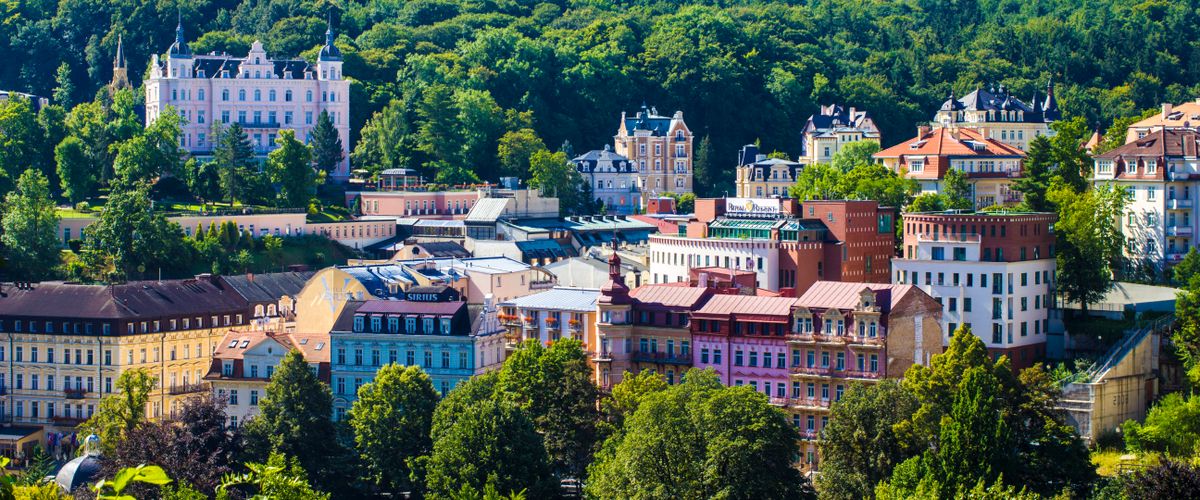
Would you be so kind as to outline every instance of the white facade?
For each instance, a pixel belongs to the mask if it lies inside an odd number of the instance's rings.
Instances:
[[[341,55],[332,44],[332,31],[327,32],[326,46],[315,65],[302,60],[279,60],[269,58],[260,41],[255,41],[246,57],[239,58],[224,54],[195,55],[190,52],[179,26],[176,41],[162,60],[156,55],[152,59],[149,78],[145,81],[147,126],[171,105],[184,120],[180,141],[182,148],[195,155],[209,155],[213,148],[213,125],[239,122],[259,155],[265,155],[276,147],[274,142],[281,129],[293,129],[298,140],[307,141],[322,112],[328,113],[342,141],[344,158],[333,174],[336,179],[348,178],[349,117],[349,82],[343,78]]]
[[[916,254],[909,259],[893,258],[893,283],[915,285],[943,304],[942,333],[943,343],[948,346],[951,332],[961,325],[968,325],[974,334],[982,339],[989,348],[1007,349],[1045,343],[1048,324],[1056,260],[1049,258],[1012,262],[980,261],[980,240],[968,238],[964,242],[919,241]],[[947,260],[934,260],[934,247],[942,248]],[[965,248],[964,260],[954,260],[954,248]]]
[[[649,270],[652,283],[688,282],[691,267],[719,267],[756,272],[756,286],[770,290],[778,290],[778,244],[772,241],[707,238],[692,238],[658,235],[652,235],[649,240]]]

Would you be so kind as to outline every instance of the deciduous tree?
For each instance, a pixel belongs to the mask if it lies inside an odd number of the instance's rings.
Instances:
[[[146,408],[157,379],[146,370],[141,368],[124,371],[118,378],[115,384],[116,392],[105,396],[101,399],[94,414],[86,421],[79,425],[78,431],[83,434],[95,434],[100,437],[101,446],[106,450],[106,454],[112,452],[125,436],[134,431],[146,420]]]
[[[354,429],[356,447],[367,465],[374,483],[383,490],[395,494],[408,491],[418,491],[424,487],[423,479],[414,475],[418,458],[429,454],[433,450],[430,436],[433,414],[438,400],[438,396],[428,375],[416,366],[404,366],[393,363],[381,367],[376,373],[374,381],[362,386],[349,413],[349,424]]]
[[[96,182],[95,167],[90,161],[86,146],[77,137],[69,136],[56,146],[54,150],[58,176],[60,180],[63,196],[73,203],[77,203],[86,199],[93,194]]]
[[[276,143],[279,147],[268,154],[267,169],[272,181],[279,186],[278,200],[281,206],[289,208],[306,207],[310,199],[315,195],[317,174],[312,165],[313,149],[295,139],[294,130],[280,130]]]
[[[267,386],[265,397],[260,403],[260,415],[248,421],[244,427],[247,450],[252,457],[269,457],[273,452],[296,458],[301,467],[313,474],[317,484],[332,491],[338,491],[346,487],[349,481],[345,452],[338,440],[332,419],[333,405],[332,394],[328,386],[321,382],[298,351],[291,351],[284,357]]]
[[[694,369],[685,374],[680,384],[641,397],[636,409],[625,421],[624,430],[609,438],[589,470],[588,494],[602,498],[801,498],[814,497],[805,480],[791,464],[796,454],[797,436],[781,411],[769,405],[765,396],[746,387],[723,387],[713,372]]]
[[[51,199],[47,179],[38,171],[30,168],[21,175],[14,190],[6,195],[0,222],[0,248],[6,261],[10,276],[15,279],[37,281],[53,276],[60,261],[60,242],[57,237],[59,218]]]
[[[820,444],[821,472],[817,477],[816,485],[823,498],[838,499],[858,499],[872,496],[876,484],[890,477],[894,467],[918,451],[920,443],[911,433],[905,432],[901,424],[910,418],[917,408],[917,399],[902,388],[898,382],[890,380],[871,385],[852,384],[840,400],[832,406],[829,424],[822,431]]]

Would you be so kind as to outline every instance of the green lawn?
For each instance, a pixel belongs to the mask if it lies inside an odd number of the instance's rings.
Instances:
[[[1160,459],[1160,455],[1156,453],[1130,453],[1114,450],[1100,450],[1091,452],[1091,463],[1097,467],[1097,473],[1102,476],[1114,476],[1123,470],[1135,470],[1157,464]]]
[[[63,219],[86,218],[99,217],[99,212],[95,211],[81,212],[73,208],[63,208],[59,207],[56,211],[59,217]]]

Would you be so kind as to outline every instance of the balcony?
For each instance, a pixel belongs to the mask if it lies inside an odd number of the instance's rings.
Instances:
[[[806,410],[817,410],[828,409],[831,404],[831,400],[818,398],[809,398],[793,398],[790,400],[793,407]]]
[[[1186,254],[1184,253],[1178,253],[1174,250],[1168,250],[1169,253],[1166,254],[1166,259],[1170,262],[1177,262],[1182,261]],[[4,394],[1,391],[0,394]]]
[[[690,355],[677,354],[662,352],[650,352],[634,351],[631,355],[631,359],[636,362],[665,364],[690,365],[692,361]]]
[[[56,425],[71,427],[77,426],[87,420],[81,417],[59,416],[51,417],[51,421]]]
[[[520,319],[518,316],[509,314],[499,314],[498,318],[502,326],[520,326]]]
[[[769,404],[780,407],[788,407],[791,401],[789,398],[773,397],[769,397]]]
[[[852,347],[882,347],[886,342],[883,337],[862,337],[855,336],[851,337],[847,337],[847,342]]]
[[[809,331],[804,333],[795,333],[786,335],[785,339],[790,342],[807,344],[808,343],[815,343],[818,336]]]
[[[588,351],[588,355],[592,360],[594,362],[611,362],[612,360],[611,353],[606,351],[597,352],[593,351]]]
[[[583,328],[583,323],[579,320],[572,319],[568,321],[568,329],[570,333],[574,334],[578,334],[582,332]]]
[[[878,380],[883,378],[883,374],[877,371],[864,371],[848,370],[844,372],[845,378],[871,380]]]
[[[173,395],[178,395],[198,393],[208,392],[209,388],[207,384],[200,383],[198,384],[188,384],[171,386],[168,390],[168,394]]]
[[[791,370],[792,374],[806,376],[831,377],[834,371],[832,367],[792,367]]]
[[[798,432],[802,440],[817,440],[819,436],[818,432],[814,430],[803,430]]]
[[[1167,208],[1170,210],[1179,210],[1190,209],[1194,206],[1192,200],[1188,199],[1169,199],[1167,203]]]
[[[918,242],[932,242],[955,243],[979,243],[981,240],[981,235],[978,233],[919,233],[916,235]]]
[[[83,389],[68,389],[63,390],[64,396],[67,399],[83,399],[87,396],[87,391]]]
[[[1168,236],[1191,236],[1193,233],[1193,228],[1190,226],[1175,225],[1171,225],[1166,228]]]
[[[1185,171],[1168,171],[1167,176],[1168,180],[1173,181],[1184,181],[1189,180],[1191,174]]]

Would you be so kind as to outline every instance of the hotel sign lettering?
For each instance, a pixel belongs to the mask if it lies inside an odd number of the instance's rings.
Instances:
[[[780,204],[778,200],[774,199],[732,198],[726,198],[726,215],[738,216],[774,217],[780,215]]]

